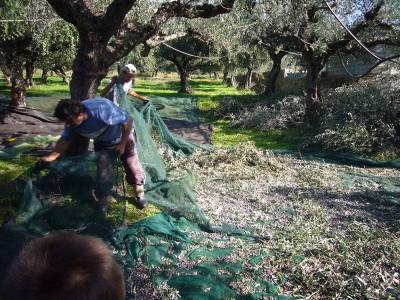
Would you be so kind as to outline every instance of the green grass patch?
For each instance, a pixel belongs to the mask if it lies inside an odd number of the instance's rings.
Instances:
[[[213,137],[213,143],[219,146],[234,146],[242,142],[253,141],[259,147],[265,149],[296,149],[300,139],[299,139],[295,130],[283,131],[264,131],[236,129],[231,127],[228,122],[221,120],[217,120],[211,116],[211,112],[219,107],[220,101],[226,96],[232,97],[240,103],[244,104],[254,102],[259,102],[265,100],[265,96],[256,95],[253,91],[228,87],[222,81],[209,78],[204,76],[194,78],[189,82],[193,89],[193,94],[186,94],[178,93],[179,87],[179,77],[175,74],[169,74],[164,78],[138,77],[135,82],[135,91],[140,94],[147,96],[160,96],[168,98],[182,97],[182,98],[194,96],[199,99],[199,108],[205,121],[215,124],[215,131]],[[48,84],[40,84],[40,76],[35,75],[34,80],[37,84],[29,90],[27,94],[27,101],[29,105],[48,113],[52,114],[57,103],[61,98],[68,97],[69,91],[69,86],[61,81],[63,80],[58,77],[49,77]],[[9,88],[4,80],[0,78],[0,94],[9,95]],[[109,82],[109,78],[103,80],[98,93]],[[3,101],[8,101],[7,97],[3,97]]]
[[[22,156],[21,158],[9,160],[0,160],[0,165],[0,226],[6,222],[15,215],[17,209],[20,201],[21,195],[16,189],[14,181],[18,178],[26,173],[26,171],[34,165],[37,159],[30,156]]]
[[[285,131],[276,130],[266,131],[261,131],[250,129],[244,129],[232,128],[227,121],[220,120],[215,122],[216,127],[213,136],[213,143],[218,146],[234,146],[244,142],[254,142],[258,148],[267,149],[290,149],[292,150],[297,149],[297,146],[301,139],[301,131],[293,129]]]
[[[134,205],[126,201],[120,201],[111,205],[111,208],[108,214],[108,217],[113,224],[119,225],[124,218],[125,224],[132,224],[141,220],[145,218],[152,217],[162,212],[155,206],[150,204],[144,209],[139,209]],[[124,217],[124,207],[126,204],[126,211]]]

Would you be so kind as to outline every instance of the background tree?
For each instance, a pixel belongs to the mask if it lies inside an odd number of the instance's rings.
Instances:
[[[204,59],[198,57],[205,57],[209,56],[209,48],[207,44],[203,41],[196,37],[190,36],[186,36],[175,40],[171,42],[167,45],[162,45],[158,50],[158,55],[171,62],[175,65],[177,71],[180,77],[180,93],[190,93],[192,90],[189,84],[189,79],[190,73],[194,71],[195,69],[200,68],[205,64],[209,64],[209,61],[205,62]],[[177,49],[183,52],[181,52],[174,50]],[[191,54],[191,55],[184,54],[186,53]],[[171,47],[175,48],[173,50]]]
[[[26,106],[26,89],[33,85],[33,76],[35,68],[47,64],[51,61],[59,63],[63,62],[62,57],[71,52],[75,47],[73,43],[69,42],[63,43],[67,36],[61,27],[69,25],[56,19],[54,14],[51,8],[46,1],[20,0],[5,0],[3,4],[0,8],[0,18],[4,21],[0,23],[0,54],[2,59],[0,64],[3,70],[10,75],[11,91],[11,100],[10,105],[14,107]],[[51,45],[57,45],[57,50]]]
[[[221,14],[229,12],[233,6],[235,0],[224,0],[219,4],[213,5],[209,3],[193,5],[179,1],[163,2],[158,3],[132,0],[114,0],[109,4],[107,0],[105,4],[88,2],[81,0],[47,0],[59,16],[75,26],[79,34],[79,46],[76,58],[73,65],[73,72],[71,84],[71,95],[73,99],[83,100],[94,96],[101,80],[106,76],[110,66],[129,54],[135,47],[160,34],[167,21],[173,17],[194,18],[209,18]]]

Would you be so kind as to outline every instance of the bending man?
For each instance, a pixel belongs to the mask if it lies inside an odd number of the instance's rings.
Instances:
[[[116,154],[120,157],[126,172],[126,178],[129,184],[133,185],[136,189],[136,205],[143,209],[147,204],[144,195],[145,174],[138,157],[136,146],[136,140],[133,128],[133,119],[123,110],[105,98],[98,97],[81,102],[69,100],[61,100],[58,104],[55,110],[55,116],[65,123],[65,128],[53,151],[49,155],[42,157],[42,161],[47,162],[51,162],[55,160],[65,153],[74,138],[78,135],[94,140],[94,148],[98,155],[97,162],[97,178],[95,192],[95,196],[105,212],[112,199],[110,195],[113,183]]]

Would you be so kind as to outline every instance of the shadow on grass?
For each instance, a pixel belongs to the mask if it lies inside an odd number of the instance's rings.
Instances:
[[[339,226],[347,226],[355,222],[371,222],[371,219],[376,220],[390,230],[397,231],[400,229],[400,185],[397,191],[380,190],[378,191],[371,188],[366,188],[363,190],[342,194],[335,192],[328,191],[324,188],[313,187],[309,188],[277,187],[270,190],[271,195],[277,194],[286,197],[291,194],[300,195],[304,199],[309,199],[314,200],[326,207],[335,211],[334,220]]]

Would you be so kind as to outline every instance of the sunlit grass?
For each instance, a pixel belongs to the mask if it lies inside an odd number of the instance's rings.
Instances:
[[[201,76],[193,78],[190,83],[193,89],[193,94],[186,94],[178,93],[179,87],[179,77],[175,74],[163,74],[163,78],[141,77],[137,77],[135,81],[135,91],[140,94],[145,96],[175,97],[185,98],[191,96],[198,97],[199,108],[203,116],[206,121],[214,124],[215,128],[213,135],[213,143],[220,146],[234,146],[245,141],[253,141],[258,147],[266,149],[289,148],[296,148],[298,141],[295,136],[298,132],[290,131],[260,131],[252,129],[236,129],[231,127],[228,122],[212,118],[210,112],[218,108],[221,101],[225,96],[233,97],[241,103],[245,103],[258,102],[264,100],[264,96],[256,95],[254,91],[229,87],[219,79],[215,80],[206,76]],[[48,113],[52,113],[58,100],[69,96],[69,86],[61,81],[63,79],[56,77],[49,77],[49,84],[40,84],[40,79],[39,74],[34,77],[36,85],[29,90],[27,95],[28,97],[27,101],[29,105]],[[0,80],[0,94],[8,94],[8,88],[4,80]],[[109,81],[111,76],[116,74],[111,74],[108,78],[103,80],[98,93]]]
[[[21,195],[16,189],[15,180],[26,173],[26,171],[34,165],[37,159],[30,156],[23,156],[17,159],[7,160],[0,160],[0,225],[8,220],[15,215],[19,202]]]

